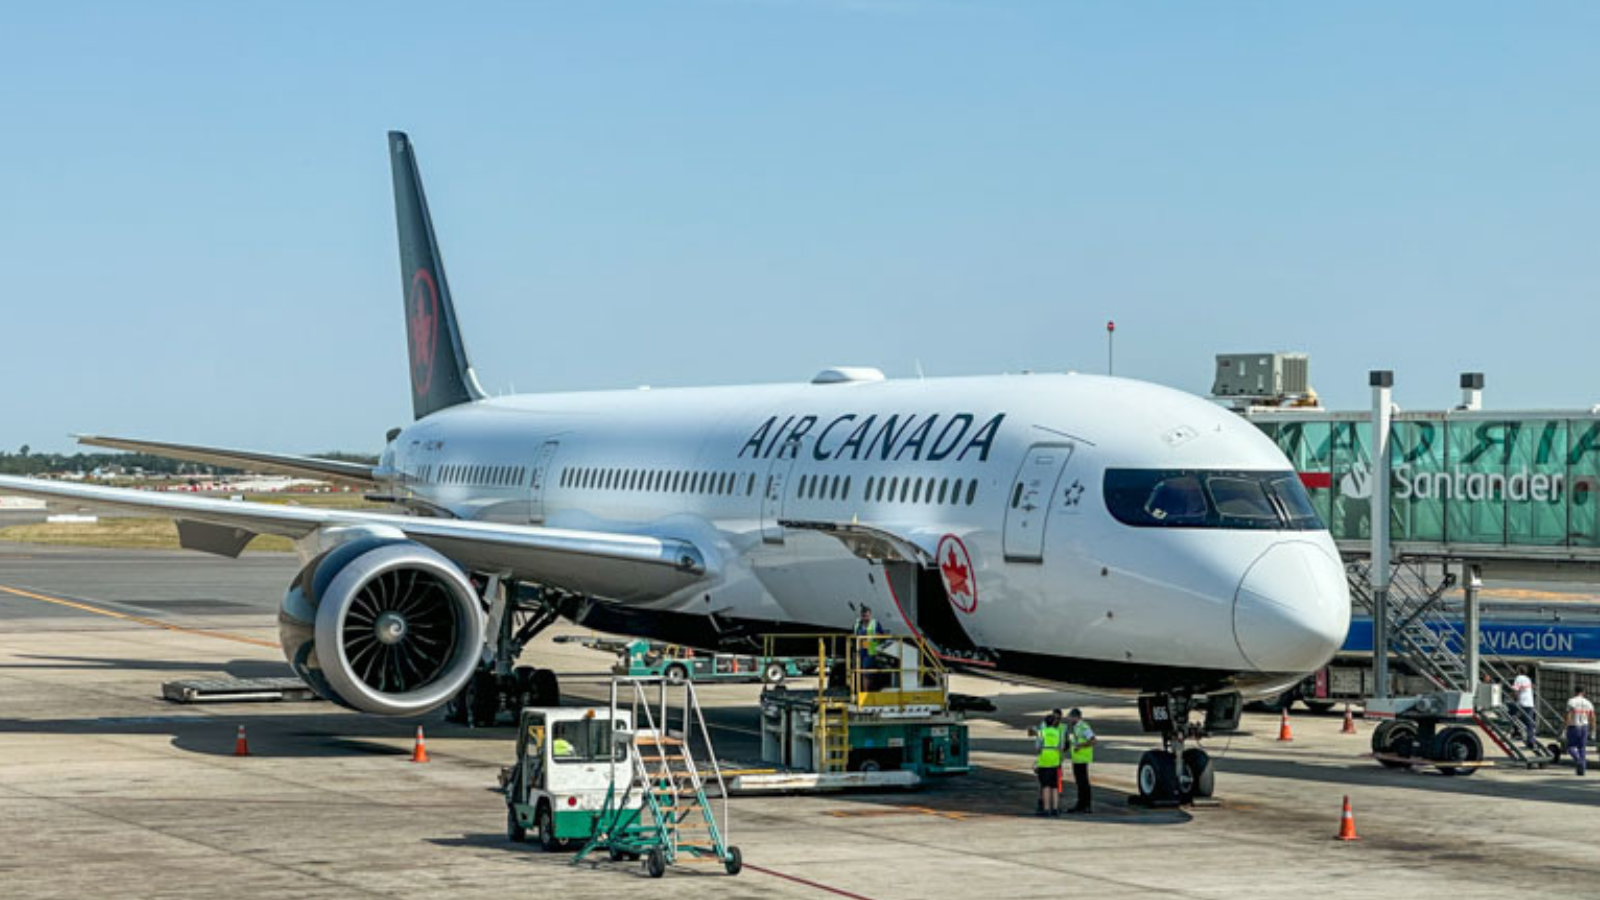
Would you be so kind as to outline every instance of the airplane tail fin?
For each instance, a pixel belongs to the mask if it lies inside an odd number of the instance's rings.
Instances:
[[[412,144],[405,133],[396,131],[388,133],[391,159],[403,285],[414,414],[419,419],[441,409],[486,397],[468,361],[434,232]]]

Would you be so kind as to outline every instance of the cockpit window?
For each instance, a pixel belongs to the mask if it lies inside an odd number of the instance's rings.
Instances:
[[[1217,511],[1226,519],[1240,518],[1276,521],[1279,517],[1277,509],[1268,498],[1263,483],[1250,478],[1213,475],[1206,480]]]
[[[1292,472],[1260,472],[1181,470],[1107,469],[1103,493],[1109,512],[1122,523],[1139,527],[1287,530],[1319,530],[1323,527],[1297,475]]]
[[[1143,511],[1152,520],[1161,524],[1171,526],[1196,525],[1203,524],[1208,509],[1200,479],[1197,475],[1174,475],[1156,482],[1151,488],[1143,505]]]

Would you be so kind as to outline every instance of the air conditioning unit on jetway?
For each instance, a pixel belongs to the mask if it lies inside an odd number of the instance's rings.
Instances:
[[[1215,376],[1212,393],[1216,397],[1282,402],[1312,396],[1309,380],[1309,354],[1277,352],[1273,353],[1251,353],[1217,354]]]

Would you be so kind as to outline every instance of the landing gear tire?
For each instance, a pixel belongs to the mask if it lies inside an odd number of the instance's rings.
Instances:
[[[737,875],[742,869],[742,856],[741,852],[737,846],[729,846],[727,849],[727,855],[724,861],[725,872],[729,875]]]
[[[658,847],[649,850],[644,859],[644,867],[647,874],[652,878],[661,878],[665,874],[666,864],[664,851]]]
[[[490,670],[480,669],[473,674],[460,697],[467,713],[467,719],[465,723],[468,727],[490,727],[496,724],[500,705],[498,680]]]
[[[509,840],[514,843],[525,843],[527,839],[527,833],[525,828],[518,820],[514,806],[507,803],[507,816],[506,833]]]
[[[562,841],[555,836],[553,825],[553,818],[549,805],[540,807],[536,818],[539,844],[542,850],[549,853],[559,852],[562,848]]]
[[[539,700],[534,682],[536,671],[532,666],[518,666],[513,673],[515,708],[515,714],[520,716],[520,710],[523,708],[542,705]]]
[[[1215,771],[1209,754],[1198,748],[1184,750],[1183,762],[1187,778],[1189,796],[1193,798],[1209,798],[1213,796],[1215,785]]]
[[[771,686],[781,685],[787,676],[787,672],[783,664],[776,662],[768,662],[764,668],[762,674],[762,680],[764,684]]]
[[[1480,738],[1470,729],[1459,726],[1452,726],[1438,733],[1434,741],[1434,758],[1448,763],[1453,762],[1461,763],[1481,761],[1483,756],[1483,746]],[[1473,774],[1477,768],[1470,766],[1460,766],[1438,765],[1438,770],[1445,775],[1454,776],[1464,776]]]
[[[1170,805],[1180,800],[1175,759],[1170,752],[1162,750],[1150,750],[1141,756],[1137,769],[1137,781],[1140,799],[1148,805]]]
[[[559,706],[561,702],[561,694],[559,686],[559,681],[555,672],[548,669],[534,669],[531,678],[531,684],[534,695],[534,705],[550,707]]]

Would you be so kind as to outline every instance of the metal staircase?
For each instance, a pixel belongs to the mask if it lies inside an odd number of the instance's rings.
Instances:
[[[1455,585],[1455,577],[1447,572],[1431,582],[1425,569],[1414,561],[1402,559],[1392,565],[1388,597],[1390,649],[1439,690],[1474,692],[1478,686],[1471,682],[1461,624],[1445,614],[1443,598]],[[1525,747],[1522,729],[1514,711],[1504,703],[1477,710],[1475,721],[1506,756],[1528,766],[1548,764],[1554,757],[1543,744],[1536,752]],[[1364,559],[1347,563],[1346,570],[1353,604],[1375,615],[1370,561]],[[1510,684],[1516,671],[1513,664],[1501,656],[1480,651],[1480,673],[1500,684]],[[1538,733],[1557,734],[1563,721],[1562,713],[1541,698],[1536,698]]]
[[[605,849],[612,860],[644,856],[649,874],[659,878],[667,865],[697,861],[720,862],[729,874],[737,874],[743,866],[739,849],[728,844],[727,791],[692,680],[675,685],[661,677],[617,677],[612,678],[610,701],[611,719],[617,722],[623,685],[627,686],[634,730],[613,735],[619,746],[631,746],[625,757],[634,770],[625,790],[618,796],[615,777],[597,818],[594,834],[573,859],[576,864],[596,850]],[[682,697],[680,729],[671,730],[670,694]],[[694,753],[696,742],[703,750],[708,767],[703,774]],[[721,800],[720,810],[714,809],[706,793],[712,786]],[[654,703],[647,693],[648,687],[657,688]],[[618,754],[612,753],[612,767],[619,765]]]

